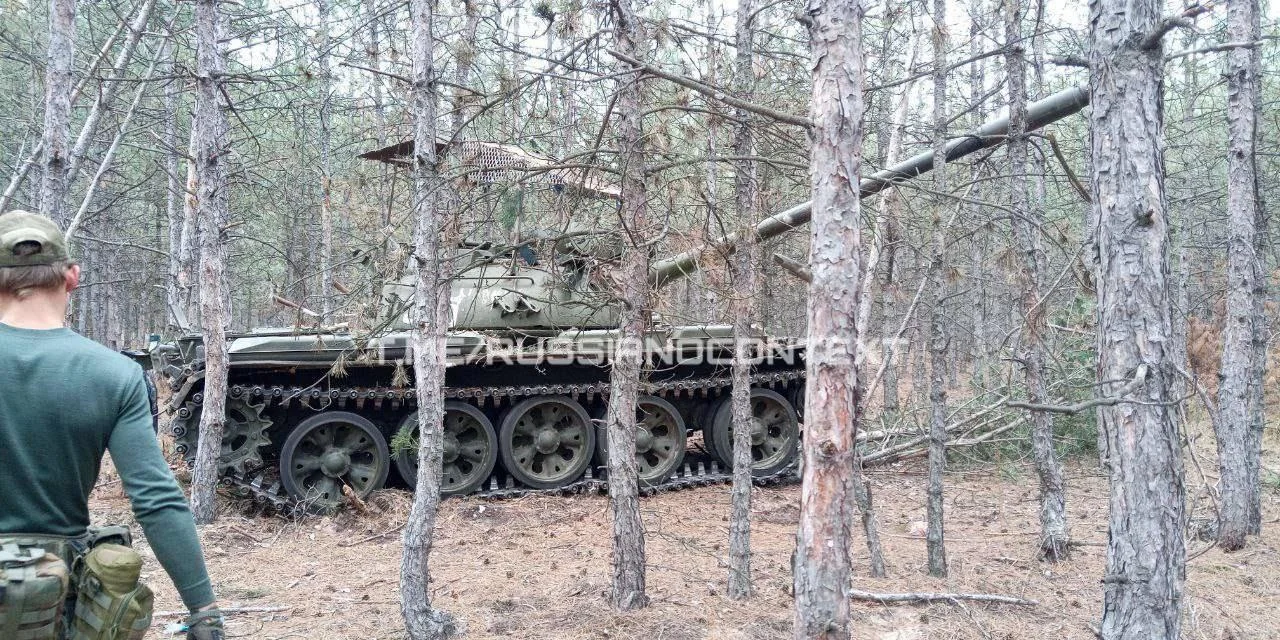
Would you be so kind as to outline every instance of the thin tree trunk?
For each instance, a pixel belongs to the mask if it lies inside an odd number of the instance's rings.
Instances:
[[[197,184],[196,173],[196,163],[188,160],[183,199],[183,226],[180,234],[178,286],[182,302],[181,307],[189,323],[196,323],[200,315],[198,302],[199,282],[196,272],[198,268],[198,248],[202,232],[196,193]],[[194,157],[196,139],[193,132],[188,148],[188,155]]]
[[[388,194],[388,185],[392,182],[387,163],[379,163],[377,198],[382,204],[380,208],[380,220],[386,237],[382,250],[384,260],[397,254],[397,244],[392,230],[392,215],[395,199]],[[368,22],[368,40],[367,44],[368,64],[372,69],[381,70],[380,48],[381,44],[381,17],[377,9],[376,0],[363,0],[362,6]],[[375,73],[370,75],[369,79],[374,119],[374,135],[380,149],[385,147],[387,142],[387,127],[382,84],[382,77]],[[386,264],[383,271],[398,272],[401,265]],[[380,304],[380,286],[373,291],[375,304]]]
[[[1134,387],[1127,402],[1099,408],[1099,420],[1107,435],[1110,455],[1110,516],[1101,633],[1108,640],[1178,638],[1185,564],[1183,471],[1172,385],[1177,374],[1172,365],[1171,328],[1167,274],[1167,212],[1162,151],[1162,110],[1163,52],[1160,44],[1144,49],[1143,43],[1161,22],[1162,3],[1155,0],[1095,0],[1090,3],[1091,188],[1099,257],[1097,345],[1099,394],[1115,393],[1122,385]]]
[[[1227,174],[1228,251],[1225,325],[1222,338],[1217,444],[1221,479],[1219,543],[1227,552],[1244,548],[1247,534],[1256,532],[1251,527],[1259,481],[1257,459],[1260,455],[1260,438],[1254,437],[1256,397],[1262,390],[1254,361],[1265,356],[1265,350],[1259,352],[1257,335],[1264,329],[1254,311],[1264,290],[1258,250],[1259,220],[1256,152],[1258,139],[1259,63],[1257,47],[1231,49],[1227,54],[1228,135]],[[1231,0],[1228,4],[1228,39],[1255,42],[1259,36],[1258,0]]]
[[[69,182],[75,182],[81,164],[94,140],[97,129],[103,115],[110,109],[118,91],[125,83],[119,79],[125,75],[141,38],[147,32],[146,28],[155,5],[155,0],[144,0],[129,27],[129,33],[115,59],[112,69],[108,73],[112,77],[103,81],[97,97],[84,122],[81,127],[69,156],[67,167]]]
[[[970,316],[973,329],[973,344],[970,352],[972,359],[972,387],[977,390],[986,389],[993,381],[992,351],[991,340],[993,335],[997,336],[1001,333],[991,326],[991,292],[987,286],[975,286],[974,301],[970,306]],[[971,128],[976,128],[986,121],[987,110],[983,104],[986,95],[985,60],[979,60],[969,66],[968,85],[971,108],[970,117]],[[983,18],[988,14],[985,0],[971,0],[968,11],[972,17],[970,28],[970,55],[977,55],[988,45]],[[969,277],[978,282],[988,282],[989,272],[989,234],[976,234],[971,243],[971,257],[972,271]],[[981,200],[983,196],[983,163],[973,163],[970,168],[971,196],[973,200]],[[986,215],[977,204],[969,207],[979,219]]]
[[[85,194],[76,212],[68,223],[65,232],[66,242],[72,242],[76,232],[82,224],[105,174],[110,171],[116,153],[123,139],[129,131],[129,126],[142,101],[148,87],[147,83],[139,83],[133,99],[125,114],[110,145],[104,154],[97,170],[87,186]],[[151,61],[144,76],[149,77],[154,71],[159,59]]]
[[[751,574],[750,519],[752,481],[751,427],[753,419],[750,395],[752,324],[757,290],[759,247],[754,231],[759,187],[756,162],[746,160],[735,163],[735,194],[739,235],[743,240],[730,260],[734,287],[732,303],[735,356],[732,367],[733,472],[729,548],[729,578],[727,594],[731,600],[750,598],[752,590]],[[736,26],[734,83],[737,95],[752,100],[755,82],[753,78],[754,18],[757,4],[755,0],[739,0]],[[733,153],[739,157],[755,156],[755,142],[751,114],[739,108],[736,112]]]
[[[4,191],[0,196],[0,211],[6,211],[10,203],[34,166],[42,160],[44,145],[43,140],[34,145],[23,161],[19,163]],[[77,82],[71,94],[70,102],[73,106],[79,99],[89,79],[96,76],[98,68],[106,58],[119,36],[124,32],[127,25],[122,22],[112,34],[104,42],[97,55],[88,68],[88,72]],[[39,94],[38,71],[37,65],[33,64],[33,80],[30,91],[34,97]],[[29,13],[33,18],[36,13],[33,8]],[[39,108],[40,104],[33,104],[33,108]],[[29,6],[34,4],[34,1],[29,1]]]
[[[888,235],[900,213],[901,199],[897,189],[890,188],[884,193],[875,219],[872,241],[863,264],[860,288],[862,292],[856,317],[857,335],[861,338],[871,335],[871,315],[874,299],[887,297],[882,293],[877,297],[875,290],[875,280]],[[886,571],[878,531],[878,523],[869,482],[864,479],[862,460],[855,447],[854,482],[855,496],[869,553],[869,566],[872,577],[885,577]],[[914,83],[909,82],[904,85],[902,97],[895,106],[892,101],[887,101],[893,113],[877,134],[885,148],[885,156],[879,160],[882,166],[892,166],[897,163],[901,154],[903,125],[906,115],[908,102],[906,97]],[[885,353],[885,373],[882,383],[892,374],[895,388],[892,394],[886,391],[886,406],[892,398],[892,407],[885,406],[882,411],[891,415],[897,411],[896,369],[893,360],[896,356],[890,340],[883,343]],[[866,388],[869,379],[863,375],[859,380],[857,422],[861,424],[865,415],[866,401],[875,390]],[[868,350],[860,347],[857,354],[857,370],[864,371]],[[887,64],[890,78],[896,75],[899,65],[892,60]],[[886,32],[885,52],[889,51]],[[886,316],[885,325],[889,324]]]
[[[945,270],[946,233],[942,221],[948,190],[945,150],[947,120],[946,109],[946,51],[948,43],[945,0],[933,0],[933,48],[934,62],[933,85],[933,131],[935,158],[933,189],[939,198],[933,216],[932,260],[929,268],[933,297],[929,327],[930,379],[930,443],[928,461],[927,518],[926,540],[929,575],[938,577],[947,576],[944,523],[943,476],[946,463],[946,447],[947,396],[946,379],[949,336],[946,328],[947,280]]]
[[[448,324],[447,305],[451,264],[440,241],[444,221],[440,204],[443,185],[437,166],[436,139],[437,97],[434,24],[437,10],[436,0],[411,0],[410,48],[412,64],[412,102],[414,129],[414,237],[413,260],[417,275],[413,304],[414,331],[411,338],[412,356],[419,425],[418,471],[412,507],[404,530],[400,582],[401,612],[410,640],[440,640],[453,637],[457,631],[450,615],[432,607],[429,590],[429,558],[433,543],[442,478],[445,363]]]
[[[163,135],[165,149],[164,164],[167,181],[165,209],[169,233],[169,251],[165,301],[167,322],[171,330],[184,332],[190,328],[185,306],[182,299],[179,277],[182,266],[181,247],[183,243],[182,232],[187,231],[181,203],[184,194],[180,166],[178,123],[181,100],[181,83],[171,79],[168,83],[165,96],[165,117]],[[166,40],[162,56],[165,60],[165,75],[173,75],[176,65],[176,47],[172,38]]]
[[[637,469],[635,460],[636,404],[643,361],[643,341],[648,322],[649,260],[648,247],[638,245],[647,229],[647,192],[642,117],[643,106],[639,76],[629,71],[629,65],[622,64],[616,84],[615,123],[619,147],[618,159],[623,169],[621,183],[621,225],[630,231],[633,240],[624,249],[618,276],[620,315],[619,344],[612,363],[610,399],[607,420],[609,493],[613,524],[612,580],[611,603],[618,611],[626,611],[646,607],[649,603],[646,588],[644,529],[639,510]],[[627,56],[640,58],[641,25],[630,0],[617,0],[612,3],[615,48]]]
[[[813,73],[811,105],[811,274],[809,289],[806,412],[800,515],[793,574],[795,603],[794,636],[797,640],[849,638],[851,632],[848,590],[851,586],[850,541],[854,515],[858,379],[857,360],[857,316],[861,294],[862,252],[858,187],[861,170],[864,112],[863,6],[858,0],[810,0],[807,7]]]
[[[1042,298],[1042,276],[1045,262],[1039,236],[1042,216],[1038,204],[1029,204],[1028,173],[1028,140],[1026,136],[1026,64],[1023,48],[1023,5],[1021,0],[1007,0],[1004,12],[1006,19],[1006,68],[1010,121],[1008,142],[1010,206],[1014,236],[1022,262],[1018,277],[1024,322],[1022,362],[1029,403],[1045,404],[1047,394],[1044,335],[1047,331],[1046,306]],[[1031,415],[1031,438],[1035,467],[1039,479],[1041,532],[1039,557],[1054,562],[1067,557],[1069,536],[1066,523],[1064,478],[1061,466],[1053,447],[1053,415],[1044,411],[1033,411]]]
[[[200,296],[201,322],[205,352],[204,409],[201,413],[196,459],[192,477],[191,507],[197,523],[210,524],[216,519],[216,489],[219,479],[218,463],[225,423],[224,407],[227,393],[228,357],[225,331],[229,318],[224,296],[224,276],[226,268],[226,249],[223,239],[223,230],[229,219],[227,167],[229,136],[227,121],[221,105],[221,87],[225,70],[224,52],[219,41],[221,26],[217,0],[197,0],[195,6],[196,58],[196,101],[192,129],[192,145],[197,189],[196,198],[196,214],[203,228],[200,238]]]
[[[39,211],[65,229],[69,217],[66,207],[69,177],[68,173],[72,83],[72,69],[74,60],[76,0],[49,0],[49,36],[46,62],[43,155],[43,173],[40,195]]]
[[[318,20],[317,70],[320,84],[320,99],[318,125],[320,162],[320,221],[319,254],[321,325],[331,322],[334,303],[333,272],[333,214],[331,200],[332,163],[331,140],[331,123],[333,80],[330,65],[331,36],[329,32],[330,0],[317,0]]]

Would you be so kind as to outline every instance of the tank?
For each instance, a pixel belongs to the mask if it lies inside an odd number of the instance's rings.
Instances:
[[[617,312],[605,292],[605,272],[619,254],[619,244],[608,234],[568,229],[556,234],[529,232],[513,243],[471,242],[460,245],[451,294],[452,323],[448,333],[442,494],[566,491],[598,478],[607,454],[602,423],[609,396],[609,362],[617,343]],[[411,487],[416,477],[416,405],[408,347],[411,327],[406,316],[415,278],[410,274],[383,287],[379,329],[365,334],[284,328],[229,334],[230,365],[225,430],[219,464],[228,481],[251,489],[260,500],[324,510],[384,486],[395,475]],[[642,347],[649,365],[637,406],[637,461],[641,485],[649,490],[723,477],[731,465],[730,366],[734,349],[731,326],[673,326],[656,317]],[[805,348],[800,338],[759,335],[753,338],[752,403],[752,473],[762,479],[779,477],[794,468],[801,430]],[[150,350],[153,368],[171,392],[166,405],[178,453],[193,461],[203,400],[204,350],[200,335],[188,335]],[[705,254],[729,252],[741,239],[729,235],[699,248],[654,262],[650,280],[657,289],[697,271]],[[1038,128],[1081,110],[1087,103],[1087,92],[1076,87],[1029,105],[1028,129]],[[1009,124],[1003,117],[947,143],[947,157],[952,160],[1003,142]],[[863,197],[932,169],[933,153],[926,152],[862,180]],[[472,143],[463,160],[489,155],[490,165],[527,170],[554,163],[511,147]],[[754,229],[759,240],[781,236],[808,223],[811,208],[806,202],[762,220]],[[551,188],[614,196],[581,176],[553,175]],[[364,154],[371,159],[403,164],[413,151],[411,142]]]

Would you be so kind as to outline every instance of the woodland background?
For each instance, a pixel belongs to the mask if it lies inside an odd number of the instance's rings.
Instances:
[[[331,305],[330,323],[368,321],[374,314],[373,285],[396,268],[381,239],[407,241],[410,183],[399,170],[355,156],[409,138],[405,49],[406,8],[402,3],[321,1],[228,4],[224,28],[231,76],[225,91],[232,134],[228,278],[234,330],[314,321],[271,300],[275,294],[317,310]],[[74,315],[77,330],[115,348],[139,346],[151,332],[175,332],[165,297],[191,301],[196,238],[185,193],[193,47],[189,5],[155,0],[86,3],[77,18],[76,87],[72,132],[78,154],[69,207],[82,212],[75,250],[87,276]],[[607,100],[610,68],[593,16],[579,1],[441,4],[442,78],[450,78],[461,59],[473,69],[467,91],[446,85],[441,131],[468,115],[459,139],[505,143],[560,160],[594,149]],[[1166,68],[1167,183],[1174,234],[1175,317],[1185,320],[1199,372],[1212,372],[1214,320],[1221,315],[1225,257],[1225,94],[1221,53],[1180,55]],[[1001,202],[1002,150],[971,163],[953,190],[972,189],[948,235],[948,277],[957,284],[951,323],[953,383],[967,370],[976,385],[1001,384],[1018,324],[1010,218],[982,201]],[[706,159],[730,155],[729,107],[666,81],[647,82],[649,136],[661,185],[651,202],[671,230],[661,246],[669,251],[718,234],[733,211],[732,171]],[[1063,169],[1087,177],[1085,119],[1072,118],[1052,126],[1056,148],[1040,135],[1032,140],[1047,254],[1056,283],[1049,298],[1056,383],[1090,371],[1091,292],[1085,243],[1085,203]],[[926,82],[903,81],[929,71],[928,19],[919,3],[887,2],[868,7],[867,168],[882,167],[896,126],[908,153],[930,144]],[[7,177],[7,208],[37,209],[39,167],[17,180],[41,138],[47,4],[6,0],[0,12],[0,169]],[[953,3],[949,59],[956,62],[947,108],[958,133],[1002,110],[1002,19],[996,2]],[[732,53],[733,9],[712,2],[647,7],[658,66],[715,85],[727,82]],[[894,219],[874,229],[883,253],[874,282],[873,326],[893,332],[924,271],[930,194],[906,186]],[[804,113],[808,100],[806,35],[789,2],[760,10],[755,68],[758,103],[785,113]],[[1029,10],[1031,99],[1080,83],[1083,12],[1077,7]],[[762,212],[773,212],[807,198],[807,145],[792,126],[758,123]],[[774,334],[803,335],[804,286],[770,261],[761,261],[760,322]],[[511,238],[513,227],[536,227],[549,208],[523,203],[525,193],[547,190],[533,178],[526,185],[488,186],[487,209],[466,233]],[[667,292],[663,307],[672,322],[726,322],[725,290],[713,273]],[[1276,201],[1277,129],[1276,47],[1264,45],[1260,169],[1264,202]],[[1220,15],[1198,17],[1195,30],[1174,33],[1168,51],[1191,51],[1223,40]],[[804,260],[804,232],[765,247]],[[321,266],[327,258],[338,287],[323,291]],[[146,14],[145,29],[133,44],[127,24]],[[1276,38],[1276,23],[1264,19],[1264,37]]]
[[[151,332],[172,335],[197,326],[196,247],[228,246],[224,290],[233,332],[271,325],[341,326],[361,332],[377,324],[377,291],[404,265],[415,203],[404,172],[356,156],[406,140],[414,126],[408,77],[423,71],[409,59],[409,6],[385,2],[215,3],[227,73],[194,81],[193,15],[186,4],[138,0],[84,4],[75,19],[69,197],[62,215],[87,274],[73,311],[76,329],[114,348],[140,345]],[[612,88],[628,73],[610,50],[610,12],[578,2],[491,4],[432,5],[437,76],[429,95],[441,95],[436,126],[444,150],[452,140],[537,155],[548,168],[497,174],[453,163],[461,235],[465,240],[518,241],[542,230],[623,225],[628,202],[572,199],[544,178],[549,171],[580,171],[611,190],[619,175],[640,185],[651,213],[637,243],[662,256],[719,236],[743,223],[732,163],[755,162],[761,179],[753,208],[757,216],[808,199],[810,149],[797,115],[824,107],[810,91],[809,16],[787,1],[762,5],[751,18],[752,54],[744,74],[735,8],[710,2],[643,6],[643,98]],[[1026,162],[1001,147],[950,165],[944,177],[904,184],[863,207],[865,290],[872,318],[859,339],[877,359],[897,349],[862,428],[872,433],[876,422],[945,429],[944,380],[959,411],[1025,396],[1058,402],[1088,401],[1103,382],[1095,342],[1095,293],[1095,266],[1107,264],[1091,229],[1089,176],[1106,175],[1089,166],[1087,119],[1074,117],[1030,136]],[[1258,51],[1257,211],[1262,224],[1253,248],[1259,275],[1269,273],[1278,256],[1266,203],[1275,201],[1277,161],[1276,20],[1264,17],[1257,42],[1230,43],[1225,16],[1210,5],[1166,8],[1188,23],[1164,36],[1164,162],[1171,244],[1169,273],[1138,280],[1160,299],[1169,276],[1173,336],[1173,365],[1191,384],[1159,380],[1160,393],[1177,391],[1179,413],[1216,395],[1227,289],[1227,245],[1238,221],[1228,216],[1228,79],[1223,76],[1225,51]],[[1085,70],[1108,46],[1095,34],[1095,51],[1085,51],[1083,12],[1037,2],[936,2],[868,4],[860,50],[866,65],[865,168],[867,173],[978,125],[1014,103],[1085,83]],[[0,22],[0,165],[9,177],[0,210],[37,207],[41,139],[47,127],[44,24],[59,22],[38,4],[5,3]],[[776,262],[806,262],[805,233],[765,243],[754,315],[765,332],[804,335],[805,286]],[[723,323],[743,318],[728,267],[715,265],[658,295],[663,323]],[[229,219],[197,220],[190,154],[228,174]],[[194,89],[221,97],[230,142],[188,154]],[[635,148],[611,149],[609,114],[625,100],[644,113],[644,180],[624,164]],[[1096,455],[1101,441],[1092,411],[1074,410],[1054,422],[1057,453]],[[1026,459],[1026,426],[965,455],[984,460]],[[930,513],[940,519],[944,431],[932,437]],[[1276,311],[1269,301],[1256,312],[1249,346],[1264,351],[1274,331]],[[1030,352],[1045,355],[1044,389],[1026,389],[1021,374]],[[1015,52],[1026,54],[1026,87],[1004,81]],[[735,145],[745,118],[755,142],[748,158]],[[1263,427],[1261,405],[1253,403],[1238,428]],[[1188,509],[1188,526],[1208,510],[1197,491]],[[1265,464],[1260,483],[1273,488],[1280,476]],[[1181,475],[1160,499],[1182,499]],[[752,109],[730,109],[727,86]],[[1273,373],[1262,384],[1245,383],[1251,394],[1276,384]],[[1027,313],[1028,271],[1038,303]],[[1018,245],[1033,236],[1045,253]],[[206,325],[206,344],[222,342]],[[1262,358],[1240,360],[1262,371]],[[1040,446],[1037,462],[1054,457]]]

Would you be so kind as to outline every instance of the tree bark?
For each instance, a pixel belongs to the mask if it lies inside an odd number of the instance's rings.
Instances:
[[[948,191],[945,145],[947,125],[946,102],[947,91],[946,72],[946,54],[948,43],[945,0],[933,0],[933,133],[935,156],[933,188],[939,199],[933,213],[932,260],[929,268],[933,296],[929,326],[930,380],[929,390],[930,408],[930,442],[928,462],[927,521],[926,543],[928,574],[935,577],[947,576],[947,563],[945,547],[943,480],[946,462],[946,445],[947,393],[946,380],[949,337],[946,326],[948,289],[945,270],[946,234],[942,220]]]
[[[25,182],[28,175],[35,165],[41,162],[43,157],[44,143],[42,138],[19,164],[11,176],[9,183],[0,195],[0,212],[7,210],[10,203]],[[112,34],[106,39],[95,58],[88,67],[88,72],[74,85],[69,102],[74,105],[82,94],[89,79],[96,76],[99,65],[104,61],[117,40],[128,25],[122,22]],[[33,110],[41,107],[37,98],[41,88],[38,81],[39,67],[32,51],[32,81],[30,89]],[[29,25],[35,25],[34,0],[28,0]]]
[[[864,8],[859,0],[810,0],[807,7],[813,74],[811,105],[811,188],[812,192],[811,253],[807,341],[806,430],[803,446],[801,505],[793,572],[795,601],[794,636],[797,640],[848,638],[851,632],[848,592],[851,585],[850,545],[854,514],[858,379],[857,352],[862,253],[858,186],[862,163],[864,59],[862,49]]]
[[[1028,140],[1026,136],[1026,63],[1023,47],[1023,5],[1021,0],[1006,0],[1005,56],[1010,120],[1008,143],[1010,204],[1013,233],[1021,260],[1018,281],[1021,307],[1024,318],[1022,363],[1029,402],[1045,403],[1047,392],[1044,336],[1047,331],[1046,305],[1042,298],[1042,277],[1045,261],[1039,235],[1042,222],[1040,206],[1029,206],[1029,184]],[[1039,556],[1053,563],[1067,556],[1069,537],[1066,521],[1064,477],[1053,446],[1053,414],[1034,410],[1031,414],[1031,439],[1035,466],[1039,481],[1041,534]]]
[[[440,204],[444,185],[437,166],[436,141],[437,96],[435,53],[436,0],[411,0],[410,48],[412,64],[412,102],[414,129],[414,244],[412,258],[417,271],[412,310],[415,327],[411,339],[415,391],[419,425],[418,469],[412,507],[404,530],[400,580],[401,611],[410,640],[440,640],[452,637],[458,632],[450,615],[432,607],[429,594],[429,558],[433,543],[442,480],[444,393],[448,318],[449,276],[453,267],[440,240],[445,223]]]
[[[1173,365],[1167,256],[1167,210],[1162,149],[1162,109],[1163,53],[1159,44],[1147,49],[1141,44],[1160,24],[1162,3],[1155,0],[1091,0],[1090,5],[1090,135],[1093,213],[1098,249],[1097,343],[1099,392],[1108,396],[1138,372],[1146,373],[1121,402],[1099,407],[1099,422],[1106,435],[1110,458],[1110,515],[1101,635],[1109,640],[1178,638],[1185,564],[1183,472],[1172,384],[1177,375]]]
[[[635,460],[636,404],[643,362],[643,340],[648,325],[649,303],[649,251],[643,243],[647,225],[647,190],[645,166],[646,159],[642,123],[643,106],[639,76],[629,64],[620,62],[616,82],[615,125],[622,171],[621,188],[621,225],[630,231],[631,240],[625,245],[618,274],[620,317],[619,341],[612,364],[610,398],[607,417],[608,459],[608,479],[613,526],[611,602],[616,610],[626,611],[647,607],[649,603],[646,588],[644,529],[639,510],[637,469]],[[615,49],[634,58],[640,55],[641,24],[630,0],[612,1]]]
[[[199,246],[201,231],[196,191],[196,164],[192,161],[187,162],[187,174],[183,191],[183,226],[180,234],[178,286],[185,317],[193,324],[200,315],[198,302],[199,280],[196,274],[198,267],[198,253],[192,248]],[[195,150],[194,123],[193,121],[193,133],[188,146],[188,154],[194,157]]]
[[[181,202],[184,192],[183,180],[180,174],[179,132],[179,106],[181,102],[181,83],[171,79],[167,84],[164,104],[165,116],[162,136],[165,144],[164,164],[167,186],[165,204],[165,210],[169,234],[169,250],[166,292],[167,323],[171,331],[184,332],[190,329],[189,319],[186,314],[186,307],[182,299],[179,276],[182,266],[180,250],[186,228]],[[172,38],[165,43],[162,55],[165,60],[164,73],[172,76],[176,68],[176,46]]]
[[[1265,298],[1258,228],[1260,220],[1256,154],[1258,141],[1259,79],[1260,61],[1257,47],[1236,48],[1227,53],[1228,138],[1227,177],[1228,248],[1226,282],[1226,320],[1222,337],[1217,444],[1221,482],[1219,543],[1227,552],[1244,548],[1247,534],[1256,533],[1252,520],[1260,506],[1258,490],[1260,480],[1258,472],[1262,441],[1255,434],[1255,407],[1260,406],[1261,382],[1255,361],[1266,357],[1263,319],[1255,312]],[[1260,36],[1258,0],[1231,0],[1228,4],[1228,40],[1256,42]]]
[[[729,578],[727,594],[730,599],[738,600],[750,597],[752,590],[751,574],[750,519],[752,481],[751,429],[752,419],[750,376],[752,365],[752,323],[758,287],[757,272],[760,252],[754,229],[758,209],[756,205],[759,188],[756,162],[749,160],[735,162],[735,192],[739,237],[744,239],[730,259],[734,292],[732,306],[735,353],[732,369],[733,470],[729,549]],[[748,101],[752,99],[755,82],[753,78],[754,18],[757,4],[755,0],[739,0],[736,26],[734,83],[736,93]],[[752,113],[737,109],[733,153],[739,157],[755,156],[755,146]]]
[[[205,367],[204,396],[192,482],[191,508],[197,522],[203,524],[212,523],[216,516],[216,489],[219,479],[218,458],[220,454],[225,420],[224,409],[227,391],[228,357],[225,329],[229,321],[224,295],[224,276],[226,268],[226,252],[223,230],[229,219],[227,167],[229,148],[229,134],[227,120],[221,104],[221,88],[225,71],[225,53],[219,41],[221,23],[217,0],[197,0],[195,7],[196,57],[196,90],[191,147],[193,151],[196,187],[196,207],[194,212],[203,228],[200,235],[199,296],[201,323],[206,358]]]
[[[320,235],[319,239],[320,303],[320,321],[322,325],[330,322],[334,304],[333,271],[333,213],[331,203],[332,156],[331,149],[331,123],[333,83],[330,61],[331,38],[329,32],[330,0],[317,0],[318,31],[316,59],[321,93],[318,118],[318,129],[320,161]]]
[[[43,153],[43,174],[40,193],[40,213],[52,219],[61,227],[65,227],[69,220],[66,204],[69,182],[68,170],[72,83],[72,69],[74,60],[76,0],[49,0],[49,35],[46,60]]]

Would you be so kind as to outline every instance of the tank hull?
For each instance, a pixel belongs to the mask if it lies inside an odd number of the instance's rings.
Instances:
[[[227,476],[269,487],[314,458],[297,445],[299,429],[336,414],[351,438],[363,437],[371,427],[386,444],[390,459],[370,465],[368,491],[380,485],[378,474],[413,485],[402,450],[414,443],[407,430],[416,423],[417,400],[413,386],[409,333],[395,333],[370,341],[348,335],[264,330],[229,337],[230,373],[222,465]],[[532,333],[456,332],[449,334],[444,397],[451,402],[446,428],[455,414],[489,429],[495,451],[477,457],[478,468],[457,473],[459,493],[556,488],[602,475],[605,451],[597,451],[610,392],[609,361],[618,348],[616,331],[600,330]],[[687,462],[729,466],[704,444],[715,437],[717,411],[731,393],[732,332],[728,326],[670,327],[652,332],[641,347],[649,364],[640,394],[665,407],[668,426],[681,425],[680,446],[688,440],[694,452]],[[544,402],[549,408],[567,402],[589,418],[590,444],[549,454],[551,463],[587,464],[584,469],[569,468],[549,481],[515,457],[496,455],[520,450],[521,418],[511,413]],[[154,368],[164,375],[172,393],[166,405],[179,452],[192,462],[203,405],[202,345],[198,336],[188,336],[153,353]],[[786,402],[764,406],[778,416],[788,411],[796,416],[795,437],[803,392],[804,346],[799,340],[760,337],[753,341],[752,389],[771,391]],[[761,444],[765,475],[775,473],[794,461],[794,441],[785,435]],[[334,507],[345,484],[364,494],[358,476],[332,474],[321,468],[314,483],[330,489],[322,507]],[[686,451],[650,457],[654,487],[678,475]],[[304,502],[306,491],[295,481],[289,498]],[[348,451],[349,456],[381,457],[378,446],[363,452]],[[580,421],[579,428],[558,426],[560,433],[583,434]],[[652,434],[640,433],[642,444]]]

